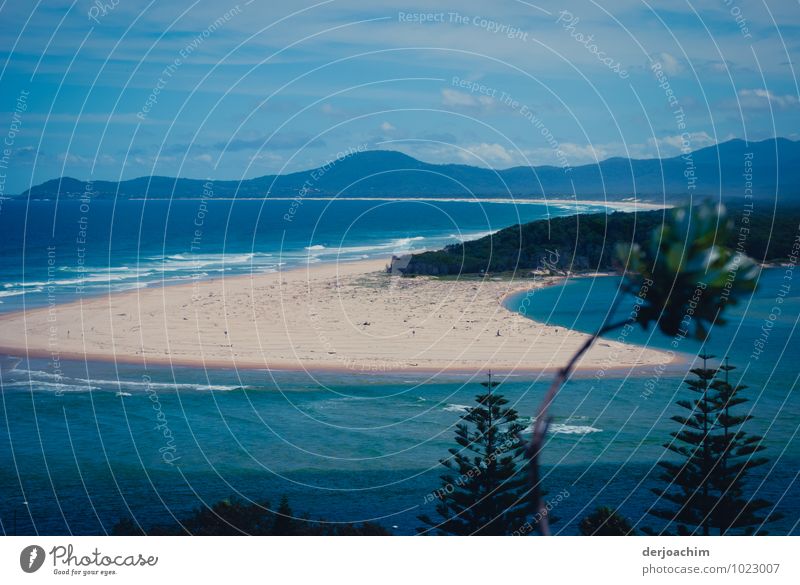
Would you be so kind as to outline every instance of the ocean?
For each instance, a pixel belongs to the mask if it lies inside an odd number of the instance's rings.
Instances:
[[[73,199],[56,202],[3,200],[0,209],[0,304],[1,312],[145,287],[160,286],[193,279],[272,271],[319,262],[343,262],[437,248],[460,241],[477,238],[504,227],[547,217],[585,211],[603,211],[597,205],[480,203],[471,201],[379,201],[290,199],[244,200],[132,200],[83,202]]]
[[[0,370],[0,530],[6,534],[105,534],[119,519],[130,518],[144,527],[175,521],[195,509],[232,496],[275,505],[286,494],[295,512],[332,522],[376,521],[396,534],[414,534],[420,514],[436,515],[428,495],[439,487],[440,459],[447,455],[459,417],[480,390],[486,373],[429,377],[407,374],[224,371],[173,367],[142,368],[111,363],[62,362],[63,376],[55,376],[48,360],[24,359],[12,368]],[[576,211],[574,207],[511,203],[331,201],[106,201],[4,202],[0,209],[1,312],[126,290],[331,261],[348,261],[437,247],[522,222]],[[575,535],[580,519],[600,504],[620,509],[638,528],[661,525],[646,510],[655,503],[653,473],[674,425],[675,398],[686,397],[681,372],[641,372],[625,378],[611,370],[598,377],[589,372],[567,383],[553,408],[554,421],[544,460],[544,483],[549,494],[568,493],[555,510],[554,532]],[[792,290],[770,332],[765,353],[752,360],[753,342],[772,313],[782,269],[765,270],[758,290],[750,301],[733,309],[728,325],[713,329],[709,350],[739,366],[754,416],[745,430],[764,435],[770,463],[755,470],[749,488],[786,516],[767,527],[771,533],[795,534],[800,513],[797,376],[795,327],[800,311],[800,290]],[[618,290],[618,278],[580,278],[506,300],[509,308],[536,319],[589,332],[596,327]],[[528,424],[550,376],[509,376],[500,388]],[[668,348],[670,340],[636,332],[626,341]],[[689,357],[700,349],[688,341],[679,350]]]

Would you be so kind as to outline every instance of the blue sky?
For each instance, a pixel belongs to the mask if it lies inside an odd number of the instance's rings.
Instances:
[[[60,176],[114,180],[152,174],[205,178],[236,179],[314,167],[349,149],[396,149],[430,162],[456,162],[500,168],[523,164],[582,164],[613,156],[670,156],[736,137],[758,140],[777,135],[797,139],[800,110],[796,73],[800,28],[800,5],[794,1],[746,2],[742,0],[610,0],[591,2],[401,2],[338,0],[323,2],[228,1],[164,2],[93,0],[24,2],[0,0],[0,134],[5,150],[3,194],[16,194],[32,184]]]

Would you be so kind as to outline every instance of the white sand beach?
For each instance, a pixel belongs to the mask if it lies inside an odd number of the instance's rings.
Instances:
[[[538,323],[505,309],[501,301],[511,293],[552,282],[552,277],[533,280],[403,278],[384,272],[389,259],[316,265],[281,272],[192,282],[158,288],[148,288],[0,316],[0,350],[6,354],[68,359],[109,360],[137,364],[158,363],[216,368],[264,368],[284,370],[475,372],[491,369],[500,372],[541,372],[560,368],[586,338],[584,334]],[[625,369],[670,361],[665,352],[602,340],[580,360],[579,369]]]

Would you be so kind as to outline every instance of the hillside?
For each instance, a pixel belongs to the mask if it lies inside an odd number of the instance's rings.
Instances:
[[[632,241],[643,244],[660,225],[668,209],[638,213],[626,212],[582,214],[537,221],[506,228],[477,240],[451,245],[442,250],[425,252],[395,260],[392,266],[405,275],[434,275],[438,276],[525,271],[556,268],[560,271],[613,270],[617,268],[614,256],[616,243]],[[784,207],[773,216],[772,209],[757,210],[751,217],[745,247],[746,254],[761,262],[778,261],[787,258],[800,228],[800,206]],[[736,248],[737,229],[728,245]]]
[[[554,166],[522,167],[496,170],[457,164],[436,165],[423,162],[401,153],[392,151],[370,151],[355,153],[328,167],[282,175],[270,175],[238,181],[213,181],[213,196],[218,198],[305,197],[507,197],[573,197],[575,193],[579,199],[597,199],[620,200],[635,196],[646,201],[678,201],[690,195],[734,198],[743,196],[745,188],[745,157],[752,153],[753,195],[773,199],[778,192],[780,200],[795,200],[800,182],[800,142],[780,138],[750,143],[734,140],[676,157],[661,159],[611,158],[596,164],[573,167],[569,172]],[[100,198],[197,198],[203,195],[204,180],[153,176],[121,181],[95,181],[90,188],[94,196]],[[82,196],[87,188],[87,182],[64,176],[33,187],[19,196],[33,199],[72,198]]]

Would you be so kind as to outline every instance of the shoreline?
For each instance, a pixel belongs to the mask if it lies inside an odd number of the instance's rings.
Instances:
[[[509,296],[557,282],[561,276],[540,279],[439,281],[428,278],[405,279],[385,273],[386,259],[308,265],[283,271],[201,280],[103,295],[62,304],[0,315],[0,354],[58,361],[85,361],[127,364],[251,370],[367,374],[473,375],[489,369],[503,375],[539,375],[557,372],[587,334],[534,321],[504,307]],[[677,366],[683,359],[666,360],[665,351],[622,344],[603,339],[579,362],[575,376],[599,370],[629,375],[653,365]]]
[[[347,366],[334,364],[303,368],[292,362],[285,364],[275,363],[266,368],[261,364],[236,363],[236,369],[243,372],[254,372],[261,371],[269,373],[349,374],[355,376],[367,375],[384,376],[388,378],[399,376],[422,376],[434,378],[441,382],[440,377],[451,377],[456,378],[481,376],[490,370],[494,376],[505,377],[517,377],[523,380],[557,373],[561,366],[550,366],[542,368],[528,367],[520,367],[509,369],[487,365],[481,368],[455,367],[447,367],[436,369],[428,367],[388,370],[355,369]],[[209,360],[187,361],[170,360],[169,358],[148,358],[146,364],[132,356],[94,356],[77,353],[61,353],[60,358],[61,362],[105,364],[113,364],[159,368],[193,369],[198,367],[211,371],[228,371],[232,369],[229,362]],[[640,378],[652,372],[650,370],[659,364],[637,364],[639,365],[609,367],[603,369],[605,379]],[[15,351],[11,348],[0,346],[0,356],[18,359],[23,362],[27,359],[50,359],[51,355],[47,351],[34,350],[26,352]],[[669,372],[684,373],[684,369],[678,369],[689,362],[682,354],[676,354],[675,359],[665,365],[661,375],[666,376]],[[569,379],[587,379],[593,376],[595,368],[578,366],[573,371]]]

